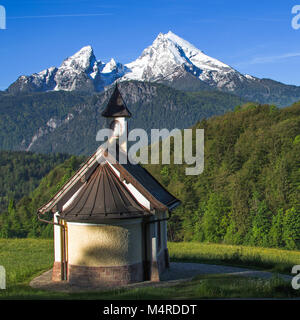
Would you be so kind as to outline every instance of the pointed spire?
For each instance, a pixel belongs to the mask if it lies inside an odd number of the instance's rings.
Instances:
[[[126,106],[121,95],[117,83],[114,90],[114,91],[106,107],[102,113],[103,118],[104,117],[131,117],[131,113],[130,112]]]

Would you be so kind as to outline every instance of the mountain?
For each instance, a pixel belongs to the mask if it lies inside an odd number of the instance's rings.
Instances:
[[[52,67],[41,72],[30,76],[21,76],[8,89],[8,93],[20,93],[54,91],[60,91],[97,92],[103,91],[105,86],[109,85],[124,74],[124,67],[120,63],[116,63],[113,59],[108,63],[106,64],[100,61],[97,61],[91,46],[86,46],[72,56],[64,60],[59,68]]]
[[[166,80],[171,81],[178,76],[178,73],[186,72],[208,84],[220,88],[225,88],[232,91],[235,85],[234,80],[238,80],[243,81],[245,77],[229,66],[215,59],[208,56],[191,44],[170,31],[166,34],[160,33],[151,46],[145,49],[140,57],[136,60],[126,65],[128,72],[124,75],[123,79],[127,79],[143,81],[155,81]]]
[[[143,51],[140,57],[134,61],[125,65],[112,59],[107,63],[97,60],[91,46],[86,46],[72,56],[63,61],[60,67],[52,67],[39,73],[28,76],[21,76],[6,90],[10,93],[20,93],[54,91],[73,91],[93,93],[102,91],[117,80],[122,81],[132,80],[162,83],[180,90],[190,91],[211,90],[216,90],[235,94],[249,101],[275,104],[279,106],[286,106],[300,99],[300,87],[287,85],[268,79],[261,79],[248,75],[244,75],[228,65],[207,55],[190,43],[170,31],[166,34],[160,33],[151,45]]]
[[[100,145],[96,140],[96,134],[104,125],[104,119],[101,114],[114,88],[110,88],[104,92],[92,95],[84,93],[59,91],[31,93],[19,95],[5,94],[0,98],[0,150],[23,150],[47,153],[58,152],[73,154],[82,154],[89,155]],[[237,105],[241,104],[246,101],[232,94],[211,91],[191,92],[183,92],[161,84],[132,81],[126,81],[119,84],[120,91],[128,107],[133,115],[129,122],[129,128],[142,128],[148,131],[153,128],[187,128],[202,119],[231,110]]]
[[[205,54],[190,43],[170,31],[165,34],[160,33],[151,46],[145,49],[140,57],[136,60],[126,65],[127,69],[125,74],[120,80],[132,79],[141,81],[160,82],[171,86],[177,89],[189,91],[210,90],[217,90],[232,93],[242,97],[247,100],[262,103],[269,103],[277,105],[281,107],[288,105],[300,99],[300,87],[282,84],[282,83],[267,79],[261,79],[248,75],[244,75],[226,64]]]

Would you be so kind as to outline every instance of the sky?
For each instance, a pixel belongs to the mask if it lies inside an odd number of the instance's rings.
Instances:
[[[136,0],[0,0],[0,5],[6,8],[6,30],[0,29],[0,90],[4,90],[21,75],[29,75],[52,66],[60,66],[63,60],[87,45],[92,45],[97,59],[106,62],[112,58],[123,63],[128,63],[136,59],[146,47],[150,45],[159,33],[171,31],[193,44],[210,56],[216,58],[240,71],[261,78],[270,78],[288,84],[300,85],[300,29],[296,30],[292,28],[292,9],[294,5],[300,5],[300,1],[278,0],[241,1],[233,0],[154,0],[148,1]]]

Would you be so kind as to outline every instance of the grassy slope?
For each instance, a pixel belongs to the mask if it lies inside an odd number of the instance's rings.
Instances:
[[[223,275],[212,275],[198,276],[192,280],[172,287],[158,289],[153,287],[129,289],[120,289],[89,293],[75,293],[71,294],[51,292],[33,289],[28,286],[29,281],[42,272],[51,268],[53,260],[53,240],[25,239],[12,239],[10,240],[0,240],[0,264],[5,266],[7,273],[7,290],[0,291],[0,298],[5,299],[122,299],[179,299],[232,298],[237,297],[241,298],[262,297],[290,298],[299,295],[297,291],[293,290],[289,284],[283,282],[275,277],[270,280],[264,280],[236,277],[230,277]],[[286,270],[290,270],[291,266],[300,262],[300,252],[228,246],[222,245],[213,245],[194,243],[169,243],[171,259],[179,261],[193,261],[239,265],[247,263],[262,268],[271,266],[275,269],[283,264],[286,266]],[[261,260],[269,263],[267,265],[261,264]]]

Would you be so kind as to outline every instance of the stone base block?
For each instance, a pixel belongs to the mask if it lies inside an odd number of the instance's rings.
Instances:
[[[138,263],[133,265],[123,266],[96,267],[69,265],[68,272],[69,278],[69,283],[74,284],[85,286],[99,285],[112,286],[124,285],[129,283],[140,282],[144,280],[143,263]]]

